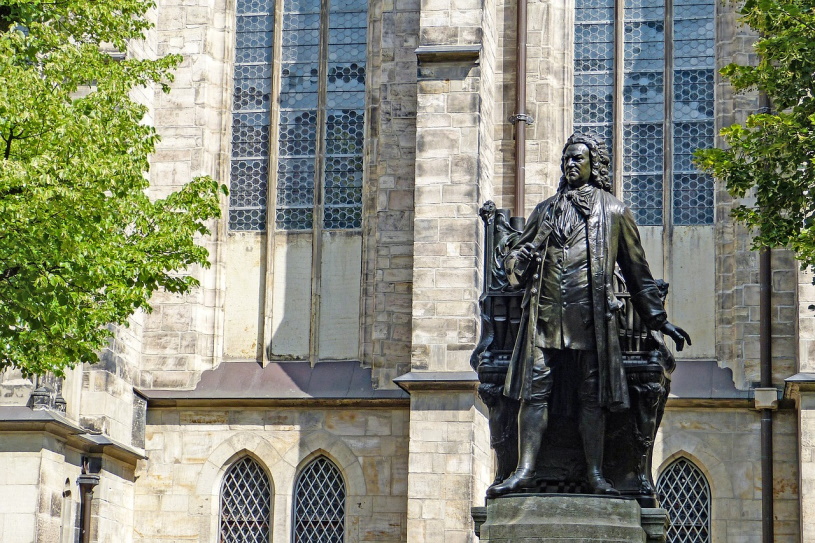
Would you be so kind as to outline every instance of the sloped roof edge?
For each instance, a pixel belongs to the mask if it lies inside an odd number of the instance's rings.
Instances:
[[[193,390],[138,389],[149,403],[164,400],[293,400],[316,399],[339,400],[380,400],[407,399],[407,394],[398,389],[375,389],[372,383],[372,369],[363,367],[356,361],[321,362],[312,367],[309,362],[271,362],[265,367],[253,361],[224,362],[214,369],[203,372],[200,380]]]

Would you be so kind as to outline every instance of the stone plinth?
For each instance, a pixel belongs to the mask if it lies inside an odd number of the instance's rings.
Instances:
[[[580,495],[569,496],[557,495],[529,495],[500,498],[487,501],[486,519],[480,529],[480,539],[482,543],[584,543],[594,542],[615,543],[645,543],[654,539],[647,539],[646,531],[642,527],[641,509],[637,501],[631,500]]]
[[[661,508],[643,508],[641,512],[641,523],[647,537],[647,543],[665,543],[668,529],[670,523],[668,514],[666,510]]]

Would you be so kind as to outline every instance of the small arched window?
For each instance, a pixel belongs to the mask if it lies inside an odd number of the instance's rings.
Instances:
[[[657,483],[657,491],[661,506],[667,510],[670,518],[670,524],[667,536],[667,543],[710,543],[710,492],[707,480],[702,472],[690,461],[684,458],[680,458],[667,467],[659,477]]]
[[[306,466],[299,475],[295,488],[294,507],[293,539],[294,543],[344,543],[345,505],[345,484],[339,469],[326,457],[320,456]]]
[[[271,484],[267,475],[258,463],[249,457],[244,457],[237,462],[227,471],[222,486],[220,504],[220,536],[219,543],[270,543]]]

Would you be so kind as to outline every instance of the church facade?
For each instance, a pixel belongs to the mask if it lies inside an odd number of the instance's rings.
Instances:
[[[534,0],[527,5],[526,116],[517,117],[516,13],[515,0],[159,0],[151,15],[157,26],[126,52],[131,56],[184,55],[169,94],[150,88],[140,95],[162,139],[149,170],[153,194],[164,195],[197,175],[209,175],[231,187],[212,235],[199,241],[210,250],[211,268],[189,270],[202,284],[188,296],[157,295],[150,313],[137,313],[101,354],[99,364],[74,368],[64,378],[25,379],[14,371],[0,375],[0,542],[361,542],[460,543],[477,541],[470,509],[481,505],[495,473],[487,416],[470,358],[480,338],[479,297],[483,291],[484,231],[478,211],[487,200],[528,213],[559,186],[562,145],[574,130],[599,134],[610,144],[615,194],[632,207],[654,276],[669,282],[668,317],[691,334],[694,344],[679,353],[665,415],[654,443],[653,474],[672,519],[673,541],[758,543],[769,528],[780,543],[815,539],[815,326],[815,285],[787,251],[773,250],[770,259],[770,384],[761,383],[760,264],[749,234],[728,215],[737,202],[691,164],[693,149],[718,144],[717,132],[758,109],[757,96],[734,93],[716,70],[731,62],[751,63],[753,35],[738,23],[737,7],[712,0]],[[762,462],[761,419],[771,419],[772,452]],[[515,148],[516,123],[526,126],[522,169]],[[526,172],[524,201],[519,201],[514,178],[520,168]],[[769,495],[773,517],[764,522]]]

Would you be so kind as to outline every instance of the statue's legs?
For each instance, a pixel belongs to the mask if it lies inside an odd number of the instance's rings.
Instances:
[[[544,403],[537,403],[523,402],[520,407],[518,415],[518,433],[519,459],[517,469],[504,481],[490,487],[487,491],[487,497],[492,498],[506,494],[520,491],[533,485],[535,480],[535,465],[541,445],[542,437],[546,429],[548,421],[548,405]]]
[[[535,481],[535,467],[543,436],[546,430],[548,422],[548,407],[553,385],[549,358],[552,354],[536,347],[534,364],[531,370],[528,395],[522,400],[517,419],[518,429],[518,452],[519,458],[516,470],[504,481],[489,488],[487,492],[487,497],[495,497],[506,494],[520,491],[533,485]]]
[[[596,494],[619,495],[619,493],[603,476],[602,470],[604,450],[606,411],[599,403],[599,372],[597,354],[592,351],[580,351],[578,356],[581,372],[581,382],[579,392],[580,405],[579,420],[579,432],[582,442],[587,465],[587,482],[592,492]]]

